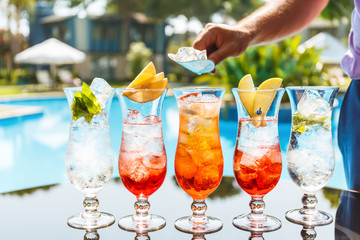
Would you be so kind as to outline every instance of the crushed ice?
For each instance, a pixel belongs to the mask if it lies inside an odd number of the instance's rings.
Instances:
[[[128,109],[127,119],[127,123],[143,124],[145,123],[152,124],[156,123],[160,121],[157,116],[153,115],[144,116],[137,110]]]
[[[209,73],[214,70],[215,66],[214,62],[211,61],[207,59],[207,55],[206,50],[204,50],[200,51],[191,47],[181,47],[176,54],[170,53],[168,55],[170,59],[176,62],[182,66],[195,73],[199,75],[205,73]]]
[[[106,103],[109,97],[112,95],[113,89],[104,79],[100,78],[94,78],[90,86],[90,88],[93,93],[99,102],[102,109],[104,109],[106,105]]]
[[[321,96],[317,90],[306,89],[300,99],[297,105],[297,112],[306,117],[315,115],[318,116],[322,116],[327,115],[331,113],[331,107],[329,103],[322,97]]]
[[[191,47],[182,47],[180,48],[179,48],[177,53],[176,54],[170,53],[168,54],[169,58],[176,62],[188,62],[198,60],[202,60],[207,59],[207,55],[206,50],[203,50],[201,51]]]

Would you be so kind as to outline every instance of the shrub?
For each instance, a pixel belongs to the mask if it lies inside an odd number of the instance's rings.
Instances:
[[[126,57],[127,63],[126,72],[129,79],[134,79],[141,71],[151,60],[154,53],[150,50],[152,49],[147,48],[143,42],[133,42],[135,43],[131,43],[129,52],[127,53]]]
[[[272,77],[279,77],[283,79],[283,87],[294,85],[299,85],[303,86],[310,85],[329,85],[328,76],[322,69],[322,65],[319,61],[321,50],[313,48],[307,49],[302,53],[297,50],[301,40],[301,36],[296,36],[285,40],[276,44],[275,43],[262,46],[254,47],[249,48],[244,54],[236,58],[228,58],[216,67],[216,74],[212,75],[208,74],[197,77],[194,82],[201,83],[206,83],[219,85],[223,85],[229,89],[233,87],[237,87],[239,80],[245,75],[249,73],[253,76],[255,86],[259,86],[261,82]]]

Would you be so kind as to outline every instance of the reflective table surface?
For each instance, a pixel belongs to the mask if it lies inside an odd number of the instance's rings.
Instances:
[[[134,206],[135,197],[125,189],[119,178],[115,178],[99,192],[98,198],[100,202],[99,210],[111,213],[117,218],[115,224],[109,227],[98,230],[94,233],[88,233],[84,230],[73,229],[67,225],[67,218],[83,210],[83,195],[68,182],[59,184],[39,187],[1,194],[0,199],[1,239],[35,239],[39,240],[76,239],[132,239],[136,238],[136,233],[123,231],[117,226],[117,222],[120,217],[134,213]],[[279,230],[263,234],[263,238],[255,237],[249,239],[271,239],[277,240],[286,239],[322,239],[331,240],[360,239],[360,193],[353,192],[330,188],[325,188],[317,193],[318,201],[317,208],[331,214],[334,218],[333,223],[313,229],[294,224],[285,219],[285,211],[301,207],[301,201],[302,193],[299,187],[289,180],[281,179],[276,188],[264,197],[266,206],[265,213],[279,218],[282,222],[282,226]],[[138,239],[175,239],[180,240],[201,239],[205,238],[209,240],[214,239],[248,239],[252,233],[238,229],[232,225],[232,219],[236,216],[250,211],[249,206],[250,196],[240,189],[233,177],[224,177],[218,189],[207,198],[206,202],[208,206],[207,215],[216,217],[222,220],[224,225],[222,230],[205,236],[195,236],[175,230],[174,223],[177,218],[192,214],[190,207],[192,200],[177,184],[174,176],[167,176],[162,187],[149,198],[151,206],[150,212],[164,217],[168,223],[163,229],[148,233],[148,236],[138,236]]]

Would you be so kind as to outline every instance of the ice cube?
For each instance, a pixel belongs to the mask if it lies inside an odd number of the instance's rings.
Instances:
[[[317,90],[315,90],[307,89],[303,94],[300,99],[300,100],[297,105],[297,112],[302,115],[306,117],[311,116],[320,116],[318,117],[329,115],[331,112],[331,108],[329,103],[323,98],[321,96]]]
[[[204,50],[200,51],[191,47],[182,47],[180,48],[179,48],[177,53],[175,54],[169,53],[168,55],[171,60],[178,62],[188,62],[198,60],[202,60],[207,59],[207,57],[206,50]]]
[[[188,94],[181,97],[180,98],[185,101],[190,102],[201,102],[208,103],[219,102],[220,98],[219,98],[212,94],[203,94],[203,96],[200,92],[196,92],[194,93]]]
[[[155,123],[159,123],[160,122],[159,118],[155,115],[149,115],[145,117],[144,118],[144,123],[155,124]]]
[[[90,88],[93,93],[99,102],[102,109],[104,109],[106,105],[106,103],[108,99],[111,95],[113,91],[113,89],[104,79],[100,78],[94,78],[90,86]]]
[[[180,97],[180,99],[186,102],[201,102],[201,93],[199,92],[195,92],[193,93],[187,94]]]
[[[166,167],[166,159],[165,154],[159,156],[155,155],[149,156],[144,156],[142,161],[143,165],[147,168],[156,169],[162,169]]]
[[[201,98],[201,101],[204,102],[211,102],[209,103],[219,102],[220,99],[214,95],[212,94],[203,94]]]
[[[129,169],[127,169],[129,177],[135,182],[140,182],[145,181],[149,178],[150,174],[150,173],[147,169],[142,163],[141,159],[138,159],[140,160],[134,161],[128,165]]]
[[[127,123],[144,123],[144,116],[137,110],[128,109],[127,119]]]

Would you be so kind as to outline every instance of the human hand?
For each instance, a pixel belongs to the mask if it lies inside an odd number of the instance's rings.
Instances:
[[[193,47],[199,50],[207,49],[207,55],[209,60],[213,61],[217,65],[222,61],[229,57],[234,57],[238,56],[244,52],[249,45],[251,37],[249,31],[248,33],[245,29],[241,29],[238,25],[230,26],[232,25],[218,24],[208,23],[200,32],[197,36],[193,43]]]

